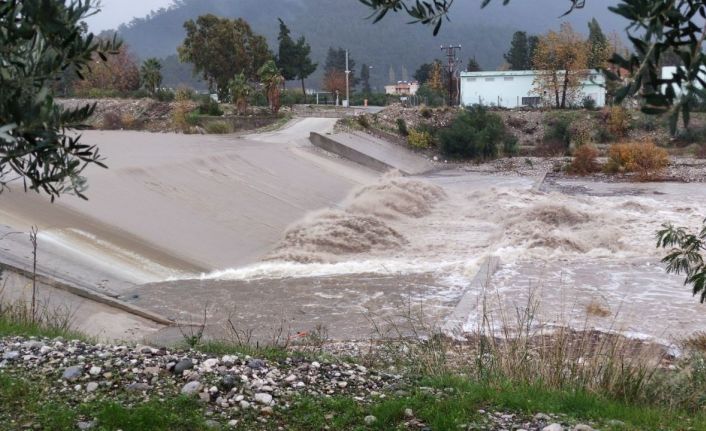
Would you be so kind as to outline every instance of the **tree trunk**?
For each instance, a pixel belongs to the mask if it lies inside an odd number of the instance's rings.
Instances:
[[[305,86],[304,78],[301,78],[301,82],[303,97],[304,104],[308,103],[307,102],[307,99],[306,95]]]
[[[555,105],[558,109],[560,107],[559,88],[558,78],[556,72],[557,71],[553,72],[553,76],[552,81],[553,79],[553,85],[552,85],[555,95]]]
[[[566,97],[568,88],[569,80],[569,72],[566,68],[564,71],[564,79],[562,97],[561,103],[561,107],[562,109],[566,108]]]

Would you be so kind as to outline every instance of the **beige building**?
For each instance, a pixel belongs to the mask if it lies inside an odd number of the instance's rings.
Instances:
[[[385,93],[390,95],[407,96],[416,95],[419,88],[419,83],[415,81],[409,82],[403,81],[399,81],[398,83],[385,86]]]

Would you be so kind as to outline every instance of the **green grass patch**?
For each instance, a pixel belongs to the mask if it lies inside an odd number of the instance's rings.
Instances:
[[[40,323],[34,323],[26,319],[12,319],[4,315],[0,314],[0,337],[12,336],[33,337],[44,337],[49,338],[62,337],[65,339],[76,339],[84,341],[90,341],[90,337],[77,331],[68,330],[61,327],[56,327],[50,324]]]

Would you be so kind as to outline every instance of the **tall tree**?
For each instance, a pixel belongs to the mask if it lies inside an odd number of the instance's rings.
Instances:
[[[140,76],[142,84],[151,94],[155,94],[161,85],[162,81],[162,77],[161,70],[162,66],[159,60],[155,58],[150,58],[144,61],[140,69]]]
[[[528,38],[526,32],[520,31],[516,31],[513,35],[509,51],[504,54],[504,58],[509,64],[511,70],[526,70],[530,68],[530,59]]]
[[[528,36],[528,45],[529,59],[528,57],[529,65],[529,69],[535,69],[534,64],[534,60],[537,48],[539,44],[539,37],[535,35]]]
[[[265,89],[269,105],[273,113],[277,114],[281,106],[280,97],[281,99],[281,87],[284,81],[284,78],[280,70],[277,66],[274,60],[269,60],[257,72],[259,78]]]
[[[295,65],[298,60],[297,46],[291,37],[289,29],[281,18],[278,18],[279,24],[279,33],[278,37],[279,45],[276,63],[286,81],[295,79],[297,75],[296,72]]]
[[[434,91],[439,92],[443,92],[445,87],[444,84],[444,80],[441,62],[435,61],[432,68],[428,82],[430,88]]]
[[[312,74],[317,69],[318,65],[317,63],[313,63],[310,56],[311,51],[311,47],[306,41],[305,37],[301,36],[297,41],[295,47],[296,56],[293,67],[295,74],[295,78],[300,80],[305,104],[306,102],[306,92],[304,80]]]
[[[93,13],[97,3],[91,0],[80,2],[59,0],[42,2],[32,1],[0,1],[0,90],[0,187],[0,191],[12,180],[19,179],[24,188],[49,194],[52,199],[64,193],[72,192],[82,197],[87,183],[81,173],[90,164],[103,166],[98,149],[80,142],[80,136],[69,131],[79,128],[94,111],[95,104],[72,109],[66,109],[55,103],[51,89],[53,82],[60,78],[63,71],[71,70],[80,80],[94,61],[94,54],[99,53],[100,60],[105,60],[108,54],[120,47],[115,39],[108,42],[96,39],[82,27],[81,22]]]
[[[535,54],[534,63],[538,70],[534,84],[536,93],[545,97],[557,108],[565,108],[575,102],[581,87],[581,82],[586,76],[588,46],[580,35],[574,31],[569,23],[563,23],[559,33],[552,31],[541,37]]]
[[[396,74],[393,66],[391,65],[389,66],[388,75],[388,81],[390,84],[394,84],[397,83]]]
[[[607,66],[609,58],[611,54],[610,44],[607,38],[603,32],[597,20],[594,17],[588,24],[589,31],[588,42],[588,57],[587,64],[588,68],[595,69],[604,68]]]
[[[430,76],[432,70],[434,66],[433,63],[424,63],[414,72],[413,78],[421,84],[419,85],[426,83]]]
[[[194,64],[194,72],[202,75],[207,82],[210,90],[217,90],[220,97],[227,98],[229,89],[228,83],[236,74],[243,73],[250,79],[256,79],[258,70],[268,61],[272,58],[265,38],[253,32],[249,24],[243,19],[228,19],[209,14],[198,17],[196,21],[190,20],[184,23],[186,38],[178,49],[180,60]]]
[[[100,61],[99,54],[94,54],[94,63],[88,72],[83,75],[85,79],[76,81],[74,85],[75,90],[85,93],[93,89],[107,90],[122,93],[133,91],[139,89],[140,85],[140,70],[134,56],[128,50],[126,45],[122,45],[116,52],[108,58],[106,62]]]
[[[248,103],[248,98],[251,93],[252,87],[243,73],[240,73],[233,78],[230,82],[230,88],[231,102],[236,105],[236,108],[239,114],[243,114],[247,111]]]
[[[346,68],[346,50],[342,48],[334,49],[329,47],[329,49],[325,63],[324,69],[327,74],[334,70],[341,72],[345,72]],[[355,75],[355,62],[349,53],[348,65],[350,70],[349,81],[351,87],[355,87],[358,83],[358,79]]]
[[[474,56],[473,58],[470,58],[467,67],[467,71],[470,72],[475,72],[482,71],[482,69],[476,60]]]
[[[361,67],[360,77],[362,85],[362,92],[365,94],[371,94],[370,77],[370,68],[367,64],[363,64]]]

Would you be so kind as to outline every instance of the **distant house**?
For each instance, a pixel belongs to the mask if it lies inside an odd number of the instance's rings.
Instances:
[[[398,83],[385,86],[385,93],[389,95],[407,96],[416,95],[419,88],[419,83],[415,81],[409,82],[403,81],[399,81]]]
[[[537,94],[534,87],[534,82],[537,75],[537,71],[528,70],[524,71],[496,71],[460,72],[460,82],[461,104],[465,106],[479,104],[479,105],[512,108],[538,106],[542,104],[542,100],[545,95]],[[598,107],[604,106],[606,101],[605,79],[604,75],[597,71],[590,71],[583,82],[579,100],[588,97],[593,99]]]
[[[665,80],[671,79],[677,71],[677,66],[667,66],[662,68],[661,74],[661,78]],[[701,66],[701,72],[698,77],[706,82],[706,66]],[[682,91],[680,87],[675,84],[672,84],[672,88],[674,89],[676,95],[681,95]],[[693,84],[695,88],[701,89],[703,87],[697,79]],[[666,91],[667,83],[663,87],[662,91]]]

